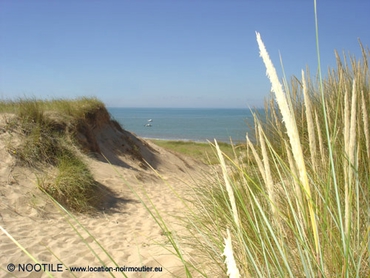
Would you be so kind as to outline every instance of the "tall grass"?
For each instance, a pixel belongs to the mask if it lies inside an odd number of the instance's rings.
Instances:
[[[197,242],[200,252],[204,252],[210,260],[217,261],[220,273],[226,273],[227,268],[222,265],[223,238],[228,238],[225,232],[230,230],[236,266],[242,276],[261,277],[370,277],[369,251],[370,167],[369,130],[370,98],[368,58],[370,52],[360,44],[363,56],[361,60],[344,56],[342,60],[337,53],[337,69],[330,69],[326,81],[314,81],[302,71],[302,79],[293,78],[289,84],[285,79],[282,86],[258,32],[257,40],[262,58],[267,68],[267,75],[271,81],[274,95],[266,103],[267,111],[264,120],[255,114],[256,144],[252,144],[247,137],[248,157],[245,164],[222,153],[215,144],[221,166],[220,176],[215,176],[212,184],[196,188],[200,201],[197,205],[198,213],[192,221],[193,228],[202,234],[203,239]]]

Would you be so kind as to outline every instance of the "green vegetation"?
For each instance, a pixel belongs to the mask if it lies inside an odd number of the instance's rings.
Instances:
[[[304,72],[301,79],[293,78],[289,84],[285,78],[282,87],[258,33],[257,40],[273,87],[274,95],[266,103],[266,118],[255,115],[256,145],[247,140],[247,159],[243,161],[231,159],[216,146],[222,173],[214,175],[213,182],[201,183],[195,188],[196,210],[189,207],[187,227],[192,236],[189,243],[208,259],[208,264],[219,267],[217,276],[227,273],[232,277],[273,277],[370,277],[369,249],[370,231],[369,213],[370,209],[370,135],[369,131],[370,105],[370,74],[368,64],[369,52],[360,45],[363,55],[362,60],[357,60],[353,57],[341,60],[337,54],[337,69],[330,69],[326,81],[315,83]]]
[[[166,149],[180,153],[191,157],[204,163],[212,165],[215,164],[219,164],[219,161],[215,152],[214,148],[208,143],[189,141],[182,141],[160,140],[156,140],[152,139],[151,141],[157,145]],[[234,147],[230,144],[224,143],[219,143],[220,149],[227,155],[231,157],[235,156],[234,155],[234,149],[239,154],[241,154],[244,147],[245,146],[241,145]]]
[[[91,126],[99,124],[102,116],[98,116],[99,113],[103,115],[103,119],[109,117],[103,103],[94,98],[82,98],[74,100],[51,100],[51,101],[31,99],[7,100],[0,101],[0,113],[10,113],[3,114],[6,118],[6,130],[12,135],[8,145],[8,152],[17,158],[18,163],[41,170],[47,169],[48,174],[38,178],[40,187],[62,204],[75,211],[89,211],[96,202],[98,187],[89,169],[79,154],[78,146],[88,151],[95,151],[97,147],[91,139]],[[78,141],[77,137],[82,138],[82,144]]]
[[[70,117],[74,119],[85,119],[94,114],[95,111],[105,108],[104,104],[100,100],[93,98],[83,97],[71,100],[63,99],[44,100],[32,98],[21,98],[14,100],[0,100],[0,113],[15,113],[25,121],[40,120],[44,113],[51,112],[57,113],[63,117]]]

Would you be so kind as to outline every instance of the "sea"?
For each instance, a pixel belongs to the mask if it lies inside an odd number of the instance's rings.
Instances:
[[[145,139],[152,139],[173,140],[203,142],[209,141],[214,142],[214,138],[219,142],[231,143],[230,138],[234,144],[246,142],[246,133],[250,132],[248,125],[253,127],[253,117],[250,109],[211,109],[189,108],[108,108],[109,113],[111,114],[112,118],[119,122],[123,128]]]

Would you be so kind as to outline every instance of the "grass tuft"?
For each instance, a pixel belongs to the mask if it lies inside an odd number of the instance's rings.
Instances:
[[[79,153],[80,148],[93,152],[99,150],[92,134],[92,129],[109,120],[109,115],[102,102],[94,98],[82,98],[74,100],[57,99],[48,101],[44,100],[29,99],[7,100],[0,101],[0,111],[6,118],[6,130],[12,135],[8,143],[8,152],[16,158],[19,164],[50,173],[38,178],[42,188],[62,204],[75,211],[90,211],[97,203],[98,187],[88,167]]]

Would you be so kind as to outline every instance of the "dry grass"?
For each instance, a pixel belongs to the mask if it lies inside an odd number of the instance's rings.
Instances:
[[[83,143],[89,139],[79,143],[78,136],[85,138],[91,137],[91,127],[99,123],[97,114],[105,112],[109,116],[105,109],[104,104],[93,98],[83,98],[74,100],[64,100],[60,99],[48,101],[44,100],[29,99],[7,100],[0,101],[0,112],[13,117],[7,117],[5,129],[9,132],[11,138],[8,143],[8,152],[16,158],[19,164],[44,171],[44,175],[38,177],[39,186],[66,207],[78,211],[88,211],[92,209],[97,201],[98,187],[89,169],[79,154],[79,149],[85,147],[89,151],[96,151],[97,147],[91,142],[86,147]]]
[[[302,72],[302,79],[292,78],[291,82],[284,81],[281,86],[258,33],[257,36],[262,56],[268,70],[268,75],[273,85],[274,96],[265,103],[267,108],[265,118],[255,114],[255,130],[256,144],[252,144],[247,138],[247,159],[243,162],[231,158],[220,150],[215,143],[222,171],[220,175],[215,173],[207,185],[202,184],[195,190],[199,200],[188,224],[198,242],[192,244],[205,256],[211,265],[218,266],[218,275],[230,274],[230,268],[223,265],[223,239],[229,236],[225,231],[230,230],[233,254],[241,277],[370,277],[369,255],[370,223],[368,215],[370,204],[369,182],[370,178],[369,105],[370,96],[368,60],[369,52],[360,45],[363,55],[362,60],[344,57],[342,61],[337,54],[337,70],[331,69],[326,80],[321,83],[312,81],[308,75]]]

